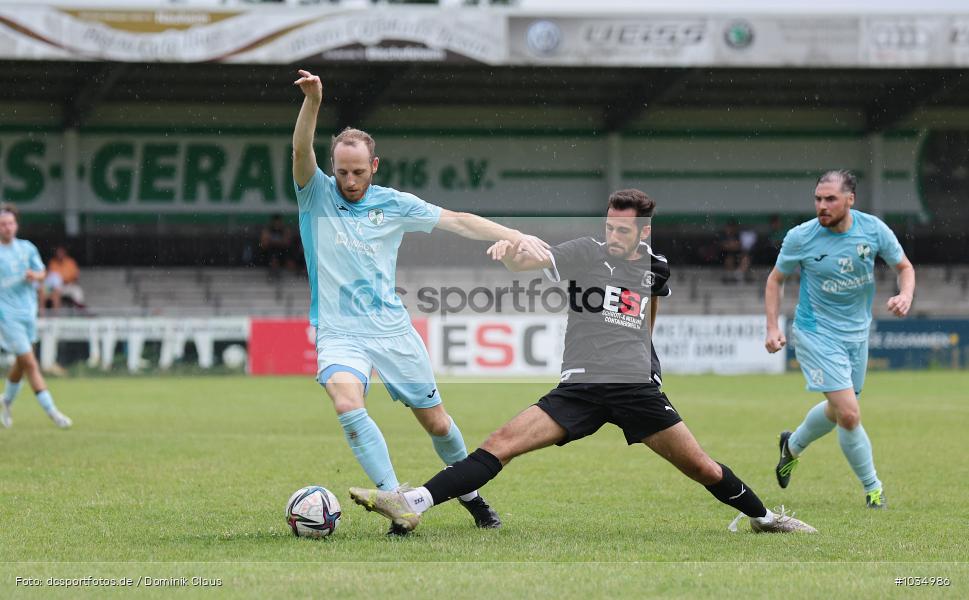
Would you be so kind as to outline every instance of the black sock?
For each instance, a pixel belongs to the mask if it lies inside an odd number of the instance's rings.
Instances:
[[[767,510],[757,495],[749,488],[725,465],[719,463],[722,469],[723,477],[719,482],[709,486],[705,486],[708,491],[721,502],[735,508],[751,518],[767,516]]]
[[[430,493],[435,505],[439,504],[459,496],[469,493],[482,487],[499,473],[502,468],[501,462],[493,455],[484,449],[478,448],[464,459],[449,466],[430,479],[424,486]]]

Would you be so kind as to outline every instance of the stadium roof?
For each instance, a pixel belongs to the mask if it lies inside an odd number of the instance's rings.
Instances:
[[[362,123],[376,108],[425,106],[580,107],[602,112],[602,122],[592,125],[605,131],[621,131],[646,111],[664,107],[713,109],[737,107],[845,109],[856,112],[866,131],[891,129],[920,109],[943,111],[949,127],[969,128],[969,76],[961,69],[707,68],[498,67],[463,64],[394,64],[311,66],[324,78],[327,101],[337,105],[340,123]],[[296,66],[271,65],[0,61],[0,102],[49,103],[63,107],[64,125],[82,125],[92,109],[105,103],[170,102],[214,104],[292,103],[297,97],[292,85]]]

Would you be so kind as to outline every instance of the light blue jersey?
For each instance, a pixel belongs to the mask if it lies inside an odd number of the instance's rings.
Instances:
[[[26,271],[44,271],[44,265],[36,247],[30,241],[14,238],[10,244],[0,244],[0,318],[13,319],[34,319],[37,314],[37,292],[33,284],[26,279]]]
[[[18,356],[29,353],[37,337],[36,329],[37,309],[37,292],[33,284],[26,280],[26,270],[43,271],[44,265],[35,246],[31,242],[14,238],[10,244],[0,244],[0,346]]]
[[[794,326],[802,331],[822,334],[847,342],[860,342],[868,340],[872,304],[875,292],[874,265],[875,257],[880,256],[892,267],[905,257],[896,235],[877,217],[851,209],[853,221],[851,228],[845,233],[835,233],[822,226],[816,218],[792,228],[786,235],[776,262],[777,269],[786,275],[792,273],[797,267],[801,268],[800,296],[795,314]]]
[[[385,337],[401,335],[411,331],[410,318],[395,290],[397,252],[404,233],[414,231],[430,232],[437,224],[442,210],[410,194],[372,184],[359,202],[349,202],[340,195],[335,179],[318,168],[313,177],[303,189],[296,185],[299,210],[299,225],[311,291],[310,323],[321,330],[333,333]]]

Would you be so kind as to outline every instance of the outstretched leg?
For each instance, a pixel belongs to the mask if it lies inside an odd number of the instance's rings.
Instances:
[[[815,531],[812,527],[785,515],[776,515],[767,509],[754,491],[735,475],[729,467],[714,461],[704,452],[695,438],[683,421],[643,439],[644,444],[671,463],[687,476],[701,484],[719,501],[735,508],[751,518],[753,530],[766,532]]]
[[[420,488],[392,493],[356,488],[350,488],[351,498],[357,503],[390,519],[398,526],[408,530],[415,528],[419,522],[421,514],[433,506],[478,489],[496,476],[506,464],[516,457],[528,452],[551,445],[565,438],[566,431],[540,408],[532,405],[491,435],[480,448],[471,453],[467,458],[457,462],[441,471]]]
[[[450,466],[466,458],[468,454],[462,434],[457,425],[444,409],[443,403],[429,408],[416,408],[412,409],[415,416],[430,436],[435,450],[446,466]],[[491,529],[501,527],[500,517],[480,495],[476,489],[467,493],[459,496],[460,503],[472,516],[477,527]]]
[[[735,475],[729,468],[714,461],[706,454],[685,424],[681,422],[642,440],[644,444],[671,463],[688,477],[701,484],[720,501],[733,507],[752,518],[765,517],[769,512],[754,492]]]

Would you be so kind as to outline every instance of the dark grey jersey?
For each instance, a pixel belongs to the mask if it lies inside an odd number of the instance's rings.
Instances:
[[[670,296],[668,284],[670,273],[666,258],[653,252],[645,241],[640,244],[640,259],[626,260],[608,255],[605,244],[588,236],[562,243],[551,249],[553,266],[545,272],[552,281],[569,281],[570,306],[565,337],[561,382],[573,383],[661,383],[661,367],[650,337],[649,326],[650,302],[653,297]]]

